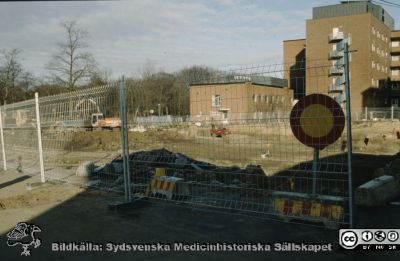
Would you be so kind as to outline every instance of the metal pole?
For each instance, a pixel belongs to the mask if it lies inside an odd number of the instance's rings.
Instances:
[[[128,136],[127,121],[126,99],[125,90],[125,81],[123,75],[120,84],[120,107],[121,129],[121,136],[122,154],[121,154],[123,161],[124,189],[125,187],[125,201],[130,203],[131,199],[131,181],[130,177],[129,156]]]
[[[44,183],[45,181],[44,165],[43,158],[42,140],[41,137],[41,125],[40,121],[39,102],[38,94],[39,93],[35,92],[35,96],[36,112],[37,129],[38,137],[38,144],[39,154],[40,166],[41,178],[41,182]]]
[[[3,125],[2,112],[0,108],[0,132],[2,148],[3,164],[3,168],[6,172],[7,168],[6,161],[5,148],[3,132]]]
[[[365,119],[367,122],[368,118],[368,110],[366,106],[365,108]]]
[[[313,177],[312,193],[314,197],[316,194],[317,178],[318,166],[319,154],[319,150],[318,148],[314,148],[313,161],[312,169]]]
[[[123,93],[123,97],[124,97],[123,101],[124,107],[123,106],[124,112],[124,137],[125,153],[126,163],[125,161],[127,171],[128,191],[128,202],[130,202],[132,198],[131,193],[131,176],[129,160],[129,149],[128,130],[127,110],[126,95],[126,88],[125,83],[124,76],[122,77]]]
[[[349,211],[349,225],[352,229],[354,220],[353,213],[353,198],[352,175],[352,140],[351,117],[351,99],[350,101],[351,96],[351,92],[349,75],[350,71],[349,64],[349,55],[348,44],[346,41],[344,50],[345,66],[345,73],[346,95],[346,118],[347,140],[347,146],[348,168],[348,179]]]
[[[391,121],[395,120],[394,119],[394,107],[392,104],[391,109]]]

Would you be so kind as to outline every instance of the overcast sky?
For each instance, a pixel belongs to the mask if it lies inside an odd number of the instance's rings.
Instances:
[[[305,20],[311,18],[313,6],[318,6],[337,3],[340,1],[326,0],[281,0],[277,1],[267,0],[254,1],[246,0],[185,1],[171,0],[131,0],[133,1],[43,2],[0,2],[0,48],[18,48],[22,50],[21,56],[24,68],[39,76],[48,75],[45,66],[52,54],[57,51],[56,43],[63,40],[65,35],[60,25],[60,21],[76,20],[81,28],[85,29],[90,35],[88,43],[100,66],[111,70],[114,77],[123,74],[130,76],[141,74],[146,64],[152,64],[156,69],[171,72],[192,65],[205,65],[219,68],[234,67],[253,64],[265,64],[282,61],[282,41],[286,39],[305,38]],[[384,7],[396,20],[400,22],[400,8]]]

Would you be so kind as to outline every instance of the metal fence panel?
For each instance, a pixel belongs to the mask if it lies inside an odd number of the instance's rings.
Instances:
[[[293,73],[290,83],[292,89],[304,90],[305,72],[310,86],[314,86],[312,93],[328,93],[330,64],[325,64],[288,69],[286,65],[261,66],[221,72],[195,79],[189,87],[190,105],[190,114],[188,122],[174,126],[162,124],[161,117],[152,117],[152,121],[137,121],[137,115],[149,111],[158,113],[160,104],[154,103],[138,111],[139,106],[136,101],[141,99],[143,86],[138,82],[130,87],[127,98],[131,109],[130,120],[131,127],[129,148],[131,152],[129,157],[132,174],[132,187],[134,196],[167,202],[178,202],[190,206],[203,206],[281,220],[315,222],[330,226],[347,225],[350,221],[349,214],[348,159],[346,141],[347,135],[345,131],[339,140],[320,151],[320,160],[317,166],[316,196],[312,196],[312,171],[313,149],[302,144],[293,136],[289,119],[290,112],[296,101],[292,99],[291,90],[280,86],[271,86],[270,77],[282,78],[287,74]],[[304,96],[305,92],[299,91],[295,95]],[[158,125],[153,121],[160,118]],[[174,117],[184,116],[182,112]],[[267,79],[260,82],[261,77]],[[345,104],[341,103],[345,112]],[[322,126],[311,126],[317,128]]]
[[[4,137],[5,156],[8,169],[23,172],[29,175],[33,175],[40,174],[40,161],[38,151],[38,140],[37,125],[35,101],[34,99],[6,105],[1,108],[3,133]]]
[[[337,101],[346,100],[343,96],[329,92],[332,81],[330,74],[331,64],[321,61],[306,64],[258,66],[222,71],[214,71],[185,78],[176,78],[173,82],[167,77],[156,84],[143,80],[120,81],[109,85],[39,98],[42,143],[46,180],[54,179],[125,193],[126,199],[139,198],[166,202],[181,203],[186,206],[226,210],[233,210],[238,213],[294,222],[314,222],[334,227],[350,224],[351,188],[349,191],[349,156],[346,129],[337,141],[320,150],[318,164],[313,164],[315,151],[298,141],[293,134],[289,116],[298,99],[312,93],[323,93],[334,97]],[[2,114],[7,165],[11,168],[34,174],[40,172],[36,113],[34,99],[2,107]],[[316,118],[311,118],[304,124],[312,131],[320,132],[325,126],[315,125]],[[171,97],[163,93],[170,87],[176,93]],[[347,118],[345,102],[340,104]]]
[[[57,95],[40,98],[40,115],[42,127],[42,136],[46,173],[46,179],[54,179],[83,184],[118,191],[124,191],[121,176],[121,169],[119,165],[112,166],[108,163],[120,154],[120,138],[119,134],[120,124],[113,125],[114,122],[120,122],[119,115],[119,93],[118,82],[109,85],[75,91]],[[97,172],[89,177],[87,174]]]

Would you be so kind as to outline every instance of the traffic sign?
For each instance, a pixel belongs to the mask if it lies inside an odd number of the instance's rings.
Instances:
[[[343,131],[345,122],[345,117],[342,109],[338,103],[329,96],[321,94],[310,94],[301,99],[293,108],[290,115],[290,123],[293,134],[299,141],[308,146],[317,149],[322,149],[336,141],[341,135]]]

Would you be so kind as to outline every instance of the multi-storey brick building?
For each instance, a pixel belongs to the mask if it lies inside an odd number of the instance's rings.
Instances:
[[[270,116],[280,112],[287,112],[291,107],[293,99],[293,91],[288,88],[286,80],[278,78],[259,76],[233,76],[213,82],[191,84],[190,89],[190,112],[191,120],[200,122],[205,121],[210,122],[229,121],[243,119],[258,119]]]
[[[306,40],[296,40],[297,50],[290,41],[284,41],[284,63],[306,64],[305,75],[305,80],[300,89],[302,93],[308,94],[315,93],[324,93],[334,97],[338,102],[345,102],[344,85],[344,72],[342,68],[344,52],[340,50],[344,41],[348,41],[350,45],[350,67],[351,101],[353,110],[359,110],[365,106],[389,106],[396,103],[395,92],[387,90],[393,89],[393,81],[399,80],[398,59],[399,47],[397,47],[398,31],[394,31],[394,20],[383,8],[368,1],[344,1],[339,4],[313,8],[313,18],[306,21]],[[302,96],[296,90],[297,86],[293,86],[293,82],[299,82],[299,75],[302,71],[296,70],[298,75],[292,74],[290,68],[285,76],[289,81],[291,88],[295,90],[296,97]],[[297,57],[301,52],[305,52],[305,61],[298,62]],[[300,48],[301,44],[305,45],[304,50]],[[305,93],[302,89],[305,84]]]

